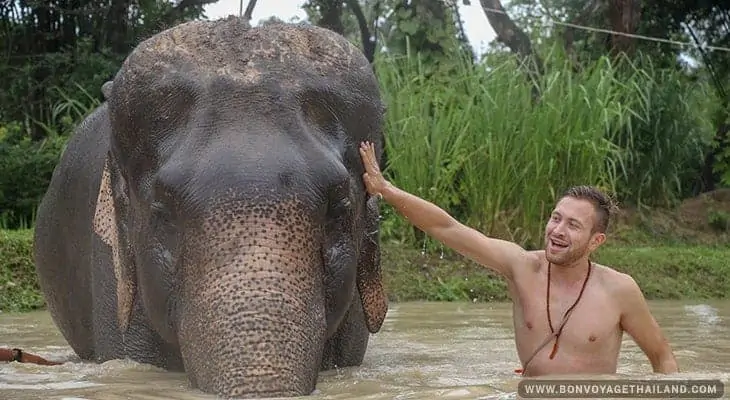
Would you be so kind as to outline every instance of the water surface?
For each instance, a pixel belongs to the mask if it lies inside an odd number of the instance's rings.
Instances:
[[[519,378],[513,370],[520,367],[513,338],[510,303],[438,303],[410,302],[392,304],[381,332],[372,336],[363,366],[322,373],[313,399],[419,399],[423,398],[472,399],[515,399]],[[0,314],[0,347],[17,347],[53,360],[69,361],[62,365],[50,367],[16,363],[0,363],[0,399],[110,399],[150,400],[163,399],[183,400],[216,399],[189,387],[184,375],[170,372],[124,360],[117,360],[99,364],[79,362],[52,322],[47,311],[22,314]],[[672,344],[682,372],[679,377],[697,379],[719,379],[728,384],[730,376],[730,301],[696,302],[662,302],[650,302],[652,311]],[[617,373],[634,378],[650,377],[652,373],[649,361],[626,334]]]

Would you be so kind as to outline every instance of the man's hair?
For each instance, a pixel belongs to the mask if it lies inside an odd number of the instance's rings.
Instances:
[[[590,201],[594,206],[596,213],[596,220],[593,228],[593,232],[598,232],[605,233],[608,229],[610,218],[618,209],[612,198],[596,187],[585,185],[579,185],[568,188],[560,198],[567,197]]]

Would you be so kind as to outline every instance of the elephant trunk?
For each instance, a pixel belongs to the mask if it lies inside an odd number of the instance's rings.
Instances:
[[[178,306],[179,318],[178,336],[186,370],[192,385],[203,391],[226,397],[276,397],[309,395],[315,388],[325,339],[326,323],[323,293],[321,242],[319,228],[307,221],[302,212],[294,213],[279,204],[275,207],[257,206],[239,214],[229,212],[207,219],[184,250],[184,275],[181,302]]]

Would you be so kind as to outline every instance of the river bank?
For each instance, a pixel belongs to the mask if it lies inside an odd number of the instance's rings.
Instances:
[[[730,217],[730,190],[716,192],[686,201],[674,211],[624,209],[611,230],[609,240],[594,256],[595,261],[632,275],[650,300],[687,300],[725,298],[730,294]],[[385,241],[382,246],[382,265],[385,284],[390,300],[394,302],[418,300],[437,301],[504,301],[508,299],[504,280],[490,271],[448,251],[424,254],[413,246]],[[45,304],[39,291],[32,260],[32,230],[0,231],[0,311],[20,312],[43,308]]]
[[[730,292],[730,266],[727,262],[730,252],[728,247],[692,245],[633,246],[624,245],[609,245],[597,252],[594,261],[632,275],[642,289],[648,300],[689,300],[726,298]],[[504,279],[479,266],[460,257],[442,258],[438,255],[422,255],[419,251],[399,248],[387,247],[383,251],[383,265],[386,287],[391,301],[411,301],[416,300],[439,301],[509,301]]]

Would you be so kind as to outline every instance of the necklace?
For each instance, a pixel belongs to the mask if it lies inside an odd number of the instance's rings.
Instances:
[[[563,320],[556,335],[552,322],[550,311],[550,302],[551,270],[551,263],[548,264],[547,282],[546,307],[547,317],[550,329],[555,336],[555,342],[549,358],[553,359],[558,349],[558,343],[560,336],[570,314],[577,305],[582,297],[592,270],[592,264],[590,260],[588,260],[588,270],[580,291],[578,296],[574,303],[566,311],[563,316]]]

